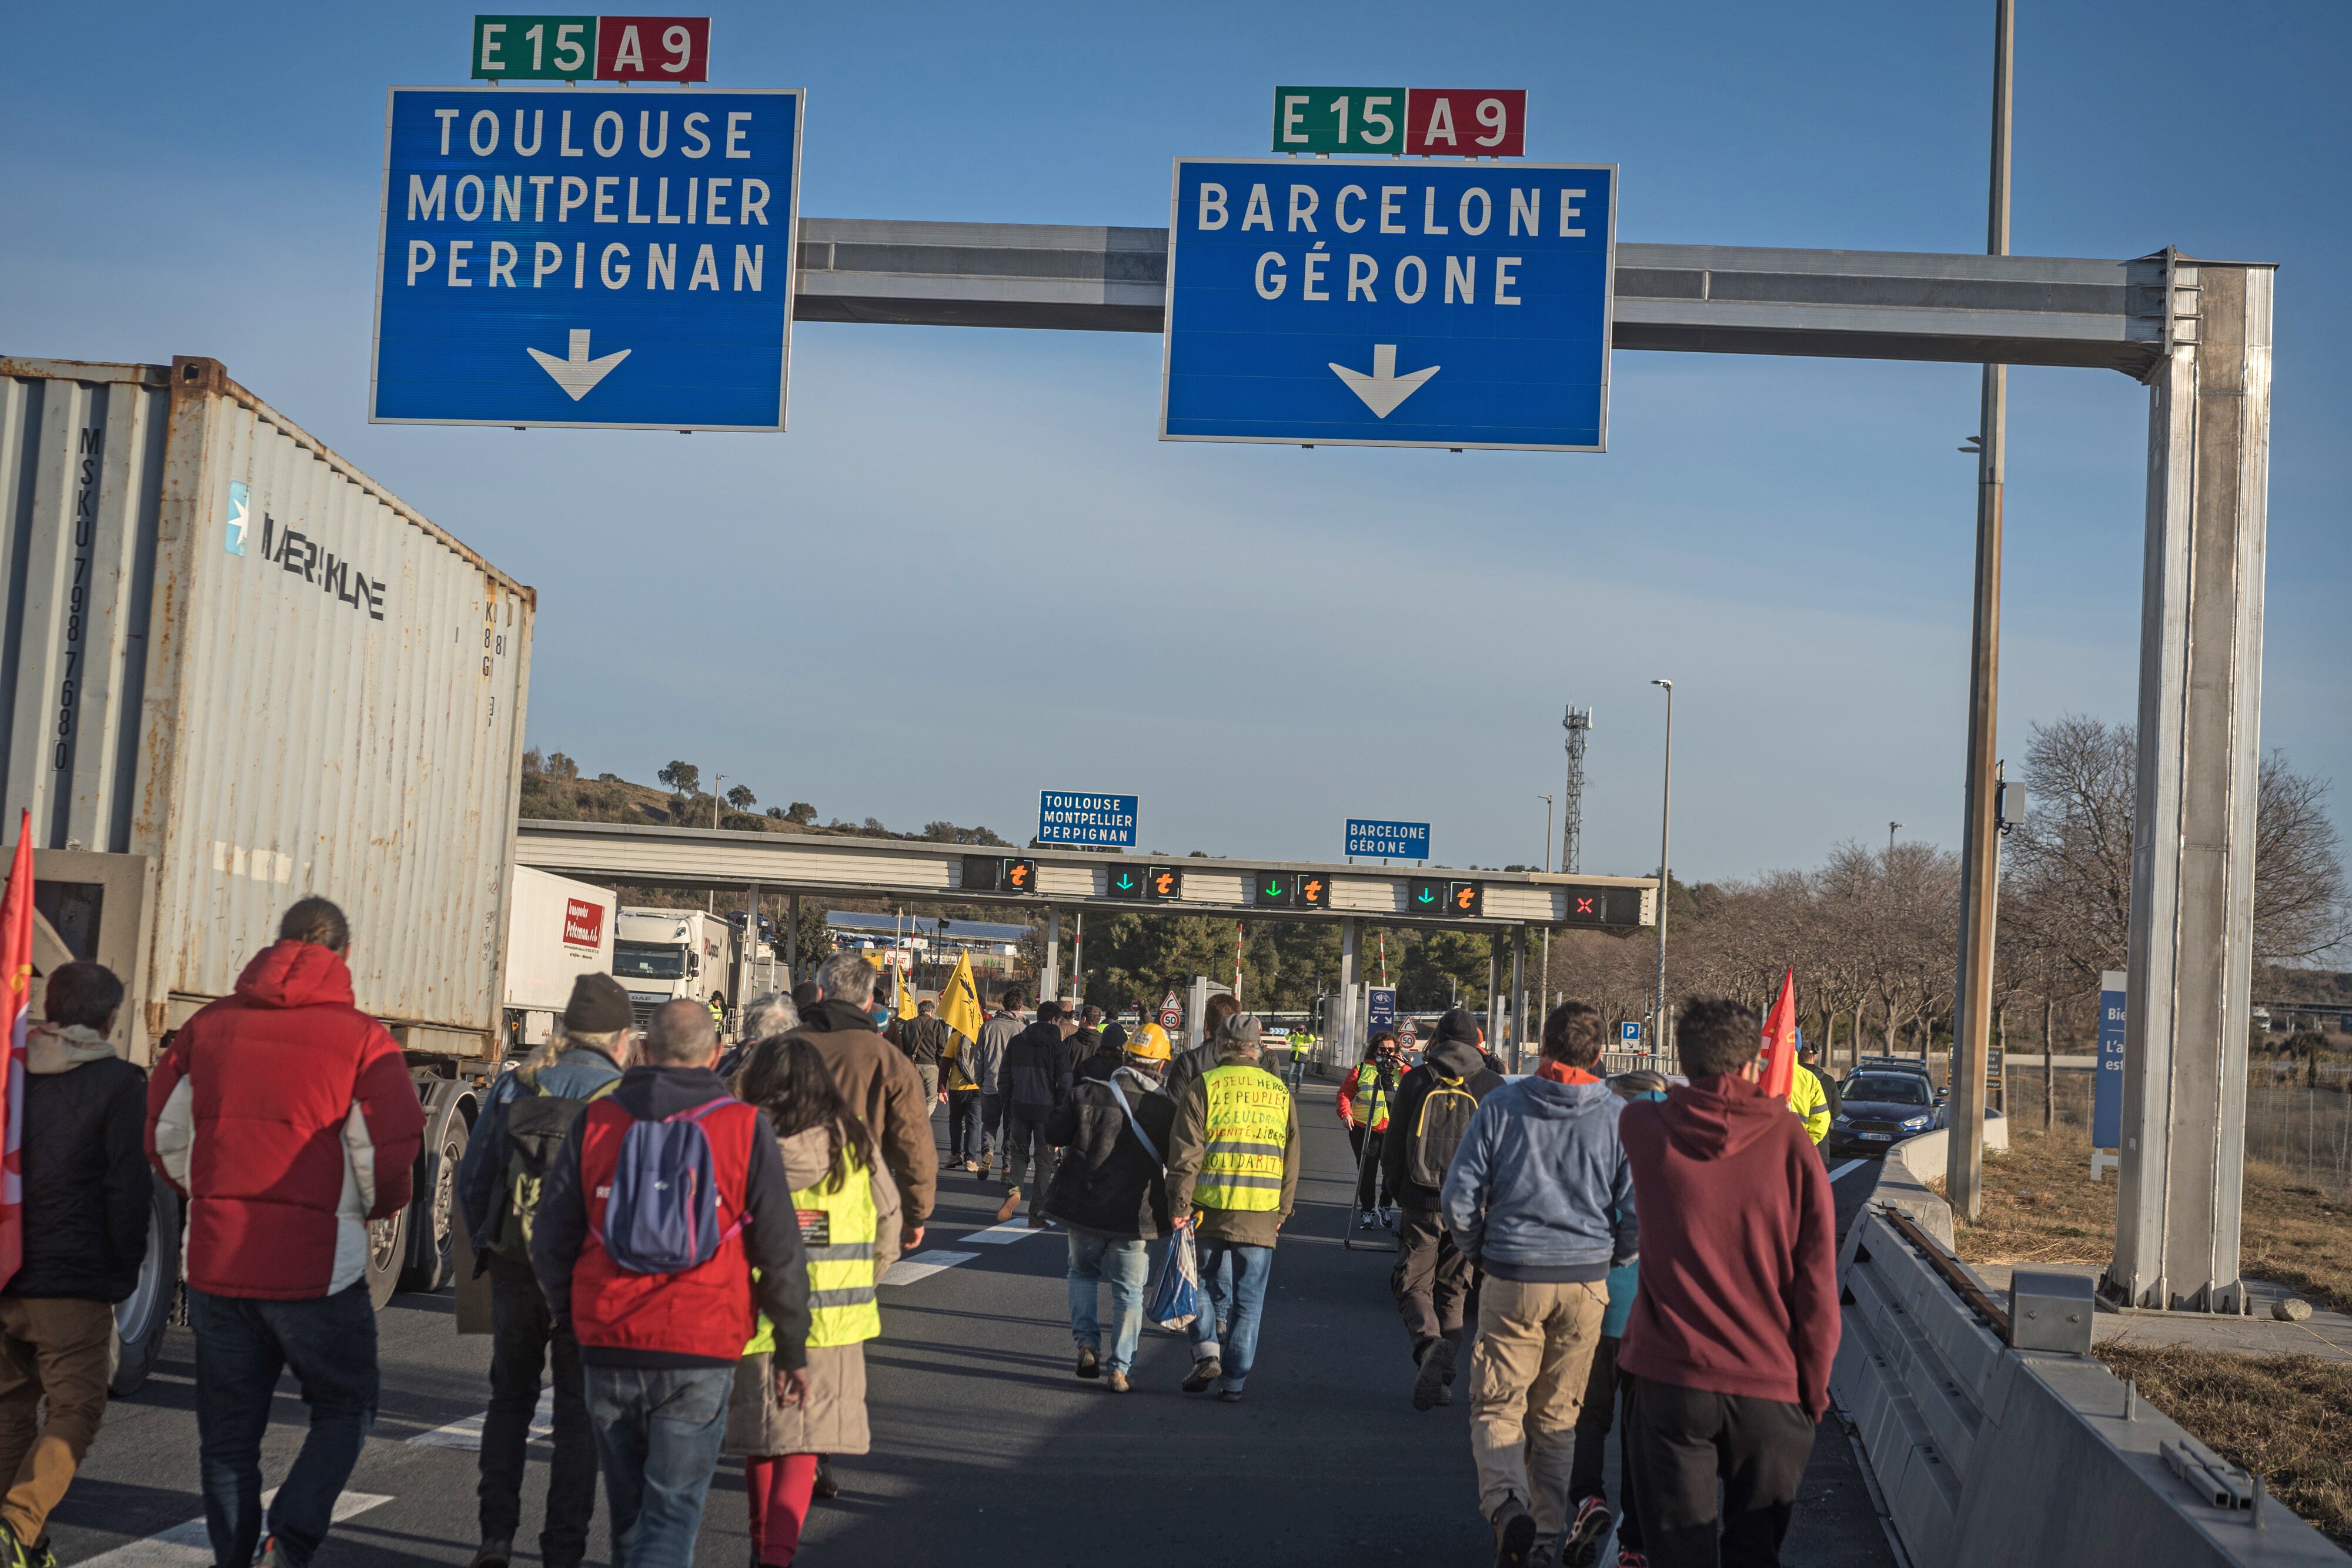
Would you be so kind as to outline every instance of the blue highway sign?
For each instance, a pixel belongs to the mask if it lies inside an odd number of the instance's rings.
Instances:
[[[1178,158],[1174,169],[1163,358],[1162,439],[1592,451],[1605,450],[1618,170],[1614,164],[1446,164],[1326,160]]]
[[[1392,988],[1367,988],[1367,1012],[1368,1032],[1394,1028],[1395,1023],[1397,991]]]
[[[506,86],[390,89],[370,414],[372,422],[777,431],[785,427],[803,99],[797,90]]]
[[[1139,797],[1041,790],[1038,841],[1047,843],[1134,847]]]
[[[2124,1091],[2126,1009],[2126,988],[2124,972],[2104,972],[2096,1036],[2096,1067],[2094,1082],[2092,1143],[2095,1149],[2119,1149],[2121,1145]]]
[[[1426,862],[1429,857],[1431,824],[1350,819],[1347,824],[1347,855]]]

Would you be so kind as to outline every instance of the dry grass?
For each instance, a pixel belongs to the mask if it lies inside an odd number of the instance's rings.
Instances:
[[[1960,1255],[1971,1262],[2104,1264],[2111,1259],[2116,1185],[2112,1176],[2094,1186],[2089,1177],[2088,1132],[2062,1124],[2048,1134],[2013,1126],[2011,1149],[1989,1154],[1986,1163],[1983,1211],[1977,1224],[1955,1224]],[[2245,1169],[2242,1267],[2247,1276],[2284,1284],[2319,1307],[2352,1312],[2352,1228],[2344,1207],[2274,1166],[2250,1161]]]
[[[2259,1357],[2188,1349],[2136,1347],[2111,1342],[2095,1352],[2116,1376],[2136,1381],[2143,1396],[2224,1458],[2263,1476],[2273,1495],[2342,1546],[2352,1547],[2352,1448],[2341,1437],[2352,1425],[2352,1365],[2306,1356]]]

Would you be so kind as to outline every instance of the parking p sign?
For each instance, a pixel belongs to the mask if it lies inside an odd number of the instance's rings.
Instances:
[[[1621,1023],[1621,1042],[1629,1047],[1638,1047],[1641,1038],[1641,1026],[1638,1021],[1625,1020]]]

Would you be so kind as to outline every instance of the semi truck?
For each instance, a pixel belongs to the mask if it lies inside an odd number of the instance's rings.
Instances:
[[[612,972],[629,993],[637,1024],[642,1027],[654,1009],[667,1000],[685,997],[706,1003],[714,993],[730,1000],[734,994],[732,983],[740,935],[723,915],[700,911],[625,906],[618,911]]]
[[[502,1047],[511,867],[535,596],[202,357],[131,364],[0,357],[0,600],[9,618],[0,679],[0,836],[13,844],[21,821],[36,850],[35,1007],[47,972],[77,957],[108,964],[128,988],[113,1043],[143,1068],[194,1011],[226,994],[297,897],[323,894],[349,914],[355,1000],[398,1039],[428,1121],[410,1208],[372,1227],[367,1277],[378,1306],[399,1286],[435,1290],[451,1277],[455,1173]],[[122,1348],[113,1389],[127,1394],[146,1377],[177,1301],[180,1217],[175,1195],[157,1182],[145,1272],[117,1314]]]
[[[504,1045],[507,1055],[519,1055],[546,1041],[569,1000],[575,979],[582,974],[612,972],[616,926],[616,895],[610,890],[525,866],[515,866],[507,928],[504,969]]]

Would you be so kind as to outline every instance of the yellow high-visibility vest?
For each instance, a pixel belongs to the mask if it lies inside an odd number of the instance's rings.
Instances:
[[[811,1349],[844,1345],[878,1337],[880,1327],[877,1292],[876,1247],[879,1222],[867,1167],[852,1153],[845,1155],[847,1172],[836,1184],[830,1176],[792,1194],[806,1254],[812,1318],[806,1346]],[[773,1325],[763,1312],[744,1354],[769,1353],[774,1348]]]
[[[1280,1079],[1253,1065],[1231,1064],[1209,1070],[1202,1078],[1206,1095],[1205,1153],[1192,1198],[1197,1207],[1238,1211],[1274,1211],[1280,1207],[1289,1124],[1289,1095]]]

